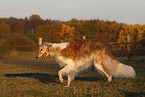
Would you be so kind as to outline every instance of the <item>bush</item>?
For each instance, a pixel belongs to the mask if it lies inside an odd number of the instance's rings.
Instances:
[[[31,32],[33,31],[29,30],[26,34],[26,37],[30,38],[28,37],[30,37],[33,42],[38,45],[38,42],[39,40],[37,35]]]
[[[10,46],[10,44],[6,39],[2,39],[0,42],[0,47],[3,47],[1,48],[0,49],[0,54],[4,54],[10,52],[11,48],[2,48],[5,46]]]
[[[31,45],[35,45],[35,43],[31,40],[23,35],[19,34],[16,34],[9,36],[8,39],[5,39],[0,42],[0,46],[4,46],[2,47],[7,46],[11,48],[1,48],[3,49],[0,51],[1,52],[6,52],[14,50],[17,51],[22,51],[26,52],[29,51],[33,51],[37,49],[36,47],[24,47],[12,48],[10,47],[13,46],[18,46]]]

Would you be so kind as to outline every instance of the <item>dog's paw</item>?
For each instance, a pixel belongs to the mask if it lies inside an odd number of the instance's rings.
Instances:
[[[60,82],[63,83],[63,79],[60,79]]]
[[[112,80],[112,76],[109,76],[108,78],[108,82],[111,82]]]
[[[70,87],[70,85],[66,85],[63,87]]]

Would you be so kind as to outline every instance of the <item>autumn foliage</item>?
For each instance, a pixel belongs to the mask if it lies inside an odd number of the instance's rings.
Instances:
[[[69,41],[73,41],[75,36],[75,28],[74,27],[70,27],[69,25],[62,24],[62,29],[60,33],[60,37],[62,37],[61,42]]]
[[[145,39],[144,34],[145,36],[145,25],[123,25],[121,31],[119,33],[117,42],[127,42],[127,35],[131,36],[129,38],[131,43],[132,42],[137,42],[144,41]],[[120,47],[125,48],[126,45],[124,44],[120,44]],[[136,47],[138,45],[131,45],[132,47]]]
[[[72,20],[64,22],[64,21],[53,20],[49,19],[44,20],[38,15],[34,14],[28,18],[27,17],[23,19],[18,19],[13,17],[7,18],[0,18],[0,38],[3,39],[8,38],[8,36],[16,34],[20,34],[29,38],[36,44],[38,43],[38,37],[43,37],[43,42],[47,41],[50,42],[62,42],[75,40],[80,39],[84,36],[88,37],[86,38],[89,39],[93,39],[100,40],[104,42],[127,42],[127,34],[131,35],[130,36],[130,42],[137,42],[144,41],[145,39],[145,25],[129,25],[117,23],[116,21],[111,21],[105,20],[107,21],[97,19],[89,20],[78,20],[74,18]],[[125,44],[120,44],[119,47],[123,48],[127,48]],[[132,47],[136,47],[136,45],[132,45]]]

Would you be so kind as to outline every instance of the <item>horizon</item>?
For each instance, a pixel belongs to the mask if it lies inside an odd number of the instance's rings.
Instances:
[[[120,22],[113,20],[112,21],[107,19],[106,20],[97,18],[93,19],[77,19],[79,21],[80,20],[84,20],[82,21],[89,20],[87,21],[91,20],[95,20],[99,19],[101,21],[108,21],[113,22],[114,21],[120,24],[134,25],[145,25],[145,23],[143,24],[129,24],[121,22]],[[47,20],[56,21],[64,22],[71,21],[72,19],[76,19],[76,18],[72,18],[69,20],[60,20],[52,19],[48,18],[44,19],[39,15],[41,17],[41,19],[45,20],[49,19]],[[31,15],[27,17],[22,18],[18,18],[14,16],[6,17],[0,17],[0,19],[7,19],[11,18],[22,19],[24,20],[26,18],[28,19]],[[31,14],[33,15],[37,15],[39,14]]]
[[[113,0],[108,1],[106,0],[101,0],[103,1],[95,0],[91,0],[91,2],[88,0],[63,0],[59,1],[55,0],[43,0],[39,1],[29,0],[22,1],[16,0],[11,1],[7,0],[0,0],[0,5],[1,3],[0,10],[1,14],[0,18],[6,18],[13,17],[23,19],[26,17],[29,18],[32,14],[36,14],[40,16],[41,18],[45,20],[47,19],[63,21],[68,21],[74,18],[75,18],[78,20],[91,20],[95,19],[104,20],[115,21],[119,23],[130,24],[137,24],[141,25],[145,24],[145,15],[144,11],[145,7],[145,1],[143,0],[135,1],[137,0],[117,0],[119,1]]]

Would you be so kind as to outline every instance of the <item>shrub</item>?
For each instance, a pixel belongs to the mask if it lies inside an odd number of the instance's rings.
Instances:
[[[30,38],[28,37],[30,37],[33,42],[38,45],[38,42],[39,40],[37,35],[31,32],[33,31],[29,30],[26,34],[26,37]]]
[[[29,51],[33,51],[37,49],[37,47],[33,46],[35,47],[23,47],[11,48],[12,45],[13,46],[20,46],[31,45],[35,45],[35,43],[31,40],[23,35],[19,34],[14,34],[10,36],[7,38],[9,39],[5,39],[0,42],[0,46],[6,47],[4,46],[11,47],[9,48],[2,48],[2,51],[0,51],[1,52],[7,52],[13,50],[18,51],[22,51],[26,52]]]

